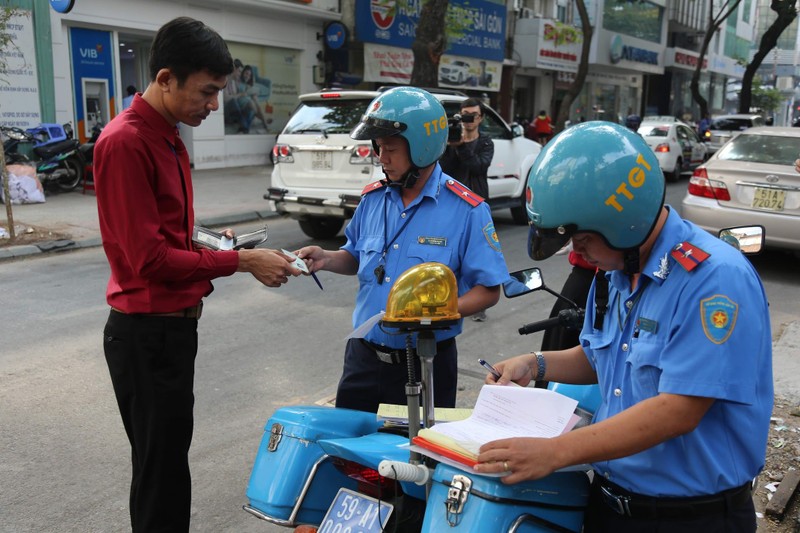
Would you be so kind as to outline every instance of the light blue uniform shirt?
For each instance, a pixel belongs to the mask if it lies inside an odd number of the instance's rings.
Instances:
[[[448,266],[457,277],[459,297],[478,284],[488,287],[500,285],[508,278],[508,272],[495,230],[488,205],[484,202],[474,207],[446,187],[446,181],[452,179],[441,171],[441,167],[437,164],[418,197],[405,208],[397,187],[387,187],[365,194],[345,232],[348,242],[341,248],[352,254],[358,263],[359,288],[353,318],[353,328],[358,327],[374,315],[385,309],[388,295],[395,280],[409,267],[425,262],[439,262]],[[391,335],[375,325],[366,336],[366,340],[392,348],[405,348],[405,335]],[[457,325],[435,332],[437,342],[454,337],[462,331],[462,324],[460,320]],[[387,245],[383,283],[378,283],[374,272]]]
[[[672,210],[643,270],[637,290],[631,295],[629,278],[620,271],[610,273],[608,308],[601,331],[591,329],[595,316],[593,286],[580,342],[597,374],[602,400],[594,422],[605,420],[643,400],[665,393],[712,398],[716,400],[695,430],[629,457],[592,464],[596,472],[632,492],[659,497],[684,497],[713,494],[739,486],[754,478],[763,467],[773,402],[772,351],[769,313],[766,295],[757,272],[742,253],[679,216]],[[684,269],[670,254],[674,247],[685,240],[711,255],[690,272]],[[661,413],[652,412],[657,420]]]

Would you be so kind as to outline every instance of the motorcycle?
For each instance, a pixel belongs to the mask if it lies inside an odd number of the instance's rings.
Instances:
[[[38,179],[44,185],[52,184],[62,191],[67,192],[75,189],[83,178],[86,164],[83,154],[79,151],[80,142],[74,138],[71,123],[61,124],[44,124],[24,130],[14,127],[2,127],[2,132],[5,139],[3,143],[7,164],[35,164]]]
[[[538,480],[504,486],[497,477],[485,476],[419,455],[409,444],[421,426],[430,427],[435,421],[432,400],[432,362],[435,355],[435,342],[431,328],[405,322],[404,330],[418,334],[417,351],[422,363],[422,382],[417,384],[412,364],[407,389],[409,400],[407,431],[386,426],[376,414],[321,406],[293,406],[278,409],[267,422],[248,483],[244,510],[262,520],[299,531],[376,533],[381,532],[498,531],[506,532],[581,531],[590,482],[586,471],[565,469]],[[542,290],[570,302],[557,316],[519,327],[519,334],[528,334],[558,326],[581,328],[585,310],[545,285],[539,267],[512,273],[502,292],[511,298]],[[579,425],[589,423],[601,400],[598,385],[571,385],[550,382],[548,388],[578,401]],[[764,241],[763,226],[723,229],[718,236],[747,255],[761,252]],[[390,294],[383,327],[396,327],[399,319],[387,319],[395,307],[406,309],[413,307],[407,299],[396,305],[392,297],[406,274],[401,275]],[[421,393],[423,400],[420,412],[418,397]],[[417,287],[425,285],[417,280],[412,284]]]
[[[320,406],[293,406],[278,409],[267,422],[246,492],[248,503],[242,508],[258,518],[285,527],[317,526],[320,533],[355,531],[367,533],[382,531],[412,532],[445,530],[529,532],[548,531],[580,531],[589,490],[589,479],[583,471],[558,471],[543,479],[506,486],[495,477],[482,476],[417,454],[408,444],[420,427],[430,427],[435,422],[432,406],[432,362],[435,355],[435,342],[431,329],[405,323],[403,327],[418,335],[417,351],[422,363],[421,384],[414,375],[409,376],[408,429],[384,426],[384,421],[372,413]],[[525,280],[518,284],[507,283],[503,289],[508,298],[540,290],[556,293],[545,286],[538,267],[512,273],[512,279]],[[579,415],[588,420],[599,402],[597,386],[566,386],[552,383],[552,388],[565,395],[576,395]],[[530,334],[557,325],[552,319],[524,325],[520,330]],[[576,303],[570,310],[574,316],[583,315]],[[384,316],[384,327],[398,326]],[[417,394],[422,396],[422,421]]]

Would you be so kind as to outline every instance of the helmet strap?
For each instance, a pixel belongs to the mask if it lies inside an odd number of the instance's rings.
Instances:
[[[640,272],[640,258],[639,247],[623,250],[624,273],[627,275],[633,275]]]
[[[413,166],[397,181],[386,180],[389,187],[400,187],[409,189],[414,187],[419,177],[419,169]]]

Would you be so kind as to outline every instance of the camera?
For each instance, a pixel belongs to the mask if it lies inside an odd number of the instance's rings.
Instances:
[[[448,119],[448,137],[447,142],[451,143],[460,141],[462,136],[462,118],[460,114],[455,114]]]

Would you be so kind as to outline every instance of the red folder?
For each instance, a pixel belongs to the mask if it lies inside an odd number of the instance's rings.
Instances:
[[[417,436],[412,439],[412,443],[436,453],[442,456],[466,465],[472,467],[478,463],[474,456],[467,456],[450,449],[429,441],[419,436]]]

